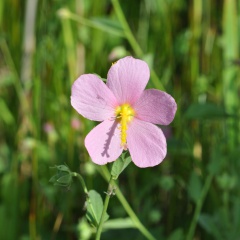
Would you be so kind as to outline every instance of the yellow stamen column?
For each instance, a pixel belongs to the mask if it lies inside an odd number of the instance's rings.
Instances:
[[[116,109],[116,118],[119,119],[120,123],[121,137],[121,146],[125,147],[127,142],[127,130],[129,122],[131,122],[135,114],[135,112],[133,108],[132,108],[130,104],[125,103],[120,106],[119,105]]]

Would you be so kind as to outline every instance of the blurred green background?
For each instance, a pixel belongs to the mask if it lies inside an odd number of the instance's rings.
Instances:
[[[147,61],[152,71],[148,87],[162,89],[175,97],[179,109],[171,125],[163,128],[168,140],[168,155],[163,163],[153,168],[139,169],[132,163],[119,178],[119,186],[141,221],[158,240],[211,240],[240,240],[240,234],[240,76],[239,68],[240,24],[240,2],[236,0],[99,0],[0,0],[0,240],[78,239],[83,240],[93,239],[92,228],[86,223],[84,206],[85,198],[81,185],[75,180],[69,188],[61,188],[52,185],[49,180],[56,172],[49,167],[66,163],[72,171],[79,172],[84,178],[89,189],[96,189],[104,197],[107,185],[101,174],[101,168],[92,163],[83,144],[85,136],[95,124],[83,118],[74,111],[70,104],[71,84],[82,73],[96,73],[105,79],[111,63],[124,56],[130,55]],[[146,239],[132,224],[120,219],[116,230],[114,225],[105,230],[101,238],[107,240]],[[111,219],[129,217],[116,197],[111,197],[108,211]]]

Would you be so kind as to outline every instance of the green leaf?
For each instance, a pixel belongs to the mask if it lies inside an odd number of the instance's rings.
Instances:
[[[60,166],[56,166],[57,170],[61,171],[70,172],[69,168],[65,165],[58,165]]]
[[[113,179],[117,179],[118,177],[124,169],[128,166],[131,161],[131,157],[130,156],[125,159],[124,158],[123,154],[122,156],[115,161],[112,166],[111,173],[111,174],[113,178]]]
[[[49,182],[54,183],[54,185],[59,186],[70,186],[72,181],[72,177],[73,177],[70,170],[69,169],[66,165],[59,165],[51,168],[56,168],[58,170],[56,174],[52,177],[50,178]]]
[[[130,156],[128,157],[124,160],[124,164],[121,172],[130,164],[132,160]]]
[[[92,225],[96,227],[98,226],[100,222],[101,216],[103,209],[103,202],[102,198],[100,194],[94,190],[90,190],[88,194],[87,209],[86,217]],[[110,216],[106,213],[104,217],[104,221],[106,221],[109,217]]]
[[[58,183],[66,185],[65,184],[67,185],[71,183],[72,177],[70,174],[67,174],[61,177],[57,180]]]
[[[58,173],[57,175],[52,176],[49,181],[49,182],[54,183],[56,182],[59,177]]]
[[[77,225],[78,239],[85,240],[89,240],[91,237],[93,233],[92,229],[88,222],[86,218],[80,218],[80,219]]]
[[[111,171],[111,175],[113,176],[113,179],[117,179],[122,170],[122,169],[124,165],[124,159],[122,159],[121,157],[119,158],[113,163]]]

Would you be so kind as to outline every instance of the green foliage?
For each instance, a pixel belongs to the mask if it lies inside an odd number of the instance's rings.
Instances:
[[[90,223],[91,224],[97,228],[98,224],[99,226],[101,216],[103,209],[103,201],[100,194],[94,190],[90,190],[88,193],[87,207],[87,211],[86,216],[88,220]],[[106,213],[104,217],[104,221],[106,221],[109,217],[110,216]]]
[[[54,184],[56,186],[66,187],[70,187],[70,186],[72,182],[72,175],[70,171],[67,166],[63,165],[60,165],[52,168],[56,168],[58,172],[57,173],[57,174],[51,177],[49,181],[49,182]]]
[[[111,171],[112,178],[116,180],[123,171],[130,163],[132,161],[130,156],[129,156],[125,158],[124,154],[119,157],[121,158],[119,158],[113,163]]]
[[[48,239],[69,240],[77,237],[82,240],[91,240],[98,225],[103,204],[101,196],[106,190],[106,184],[98,167],[91,162],[84,146],[84,137],[96,125],[77,114],[70,105],[71,84],[82,73],[97,73],[105,81],[107,77],[107,71],[113,62],[127,54],[146,60],[151,68],[151,78],[147,87],[165,90],[175,98],[178,106],[176,117],[171,125],[163,128],[167,136],[168,151],[167,158],[158,167],[146,169],[138,169],[132,163],[123,171],[131,159],[120,159],[111,165],[111,173],[119,183],[119,187],[143,224],[158,240],[211,239],[228,239],[235,240],[239,239],[240,213],[240,103],[239,58],[240,4],[237,0],[226,1],[146,0],[133,1],[55,0],[51,1],[39,0],[35,10],[26,6],[35,0],[20,1],[10,0],[0,2],[0,239],[8,240],[23,239]],[[111,196],[108,211],[111,217],[103,226],[103,239],[146,239],[137,229],[120,203],[117,196]],[[80,182],[83,177],[86,183],[81,182],[83,187],[71,180],[77,176],[68,169],[81,173]],[[86,186],[91,189],[98,189],[99,193],[93,190],[87,195]],[[35,16],[31,21],[25,21],[26,16]],[[57,173],[53,173],[51,166],[55,166]]]

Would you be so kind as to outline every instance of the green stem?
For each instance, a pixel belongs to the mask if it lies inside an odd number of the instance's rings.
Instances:
[[[118,0],[112,0],[112,3],[117,16],[120,22],[123,29],[125,35],[128,41],[136,55],[140,58],[142,58],[144,54],[143,50],[142,49],[138,43],[131,30],[123,12]],[[155,87],[165,91],[165,89],[153,68],[151,71],[152,80]]]
[[[96,237],[95,239],[98,240],[100,240],[100,238],[103,226],[104,221],[104,217],[106,213],[108,207],[109,201],[111,195],[110,192],[112,190],[113,180],[111,175],[110,178],[108,188],[108,194],[107,192],[106,197],[104,203],[103,209],[100,220],[97,230]]]
[[[112,0],[112,2],[113,6],[118,18],[121,23],[122,26],[124,30],[125,35],[137,56],[142,57],[143,53],[143,52],[141,48],[135,38],[132,32],[124,15],[120,5],[118,1],[119,0]]]
[[[131,219],[140,232],[149,240],[156,240],[156,239],[145,227],[140,221],[125,198],[118,186],[116,182],[113,182],[113,184],[116,188],[116,195],[121,203],[125,210],[128,214]],[[108,180],[110,176],[109,170],[108,170],[106,166],[103,166],[101,167],[102,171],[100,171],[105,180]]]
[[[189,230],[187,236],[186,240],[192,240],[194,235],[198,219],[201,212],[202,207],[206,196],[209,189],[210,188],[213,176],[212,174],[209,174],[207,178],[203,187],[201,195],[197,203],[194,214]]]
[[[60,11],[59,9],[59,14],[65,16],[65,18],[68,18],[81,24],[82,25],[100,30],[114,35],[122,37],[126,37],[122,30],[117,30],[114,28],[109,28],[104,25],[102,25],[96,22],[97,21],[89,20],[87,19],[71,12],[67,9],[61,9]]]
[[[82,185],[83,189],[85,194],[88,195],[88,191],[84,180],[80,174],[75,172],[72,172],[72,176],[77,177]]]

